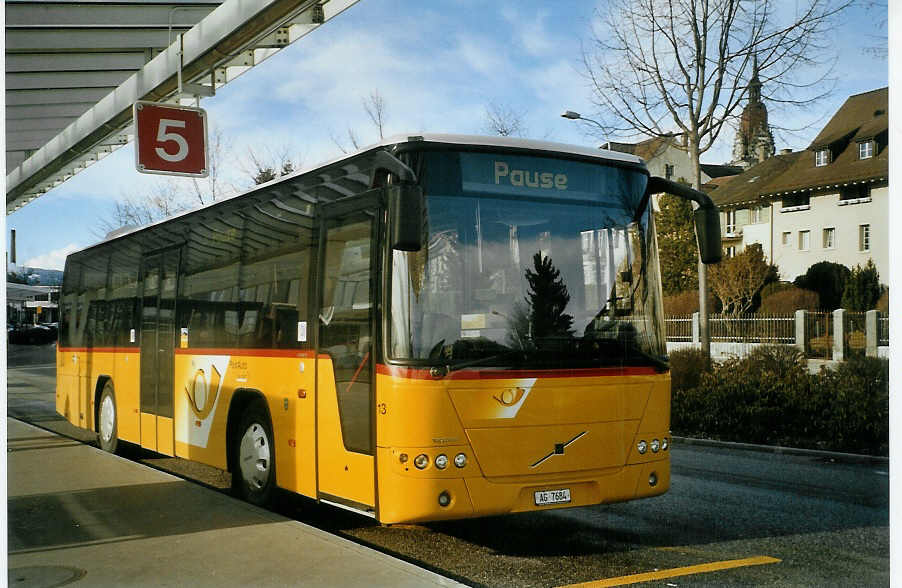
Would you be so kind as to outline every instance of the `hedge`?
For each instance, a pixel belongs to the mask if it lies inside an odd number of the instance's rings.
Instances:
[[[671,371],[673,391],[672,427],[674,435],[879,455],[888,455],[888,383],[889,363],[886,359],[854,357],[842,363],[834,370],[823,368],[816,374],[808,374],[806,358],[795,348],[788,346],[761,346],[744,358],[734,358],[710,367],[698,350],[681,350],[671,354]]]

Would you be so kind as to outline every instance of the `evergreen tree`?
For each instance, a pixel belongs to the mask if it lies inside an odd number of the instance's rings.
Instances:
[[[852,269],[844,289],[842,297],[842,307],[847,310],[859,312],[863,312],[874,308],[882,293],[879,281],[879,274],[871,258],[863,268],[859,264]]]
[[[698,264],[696,240],[693,221],[693,212],[689,201],[664,193],[659,200],[659,210],[655,215],[655,224],[659,253],[663,294],[674,295],[685,291],[698,289]]]
[[[532,338],[537,339],[550,336],[572,336],[572,328],[573,317],[564,311],[570,299],[567,288],[560,276],[560,272],[554,266],[551,259],[536,252],[533,258],[535,272],[527,267],[525,275],[529,286],[528,295],[526,299],[530,309],[529,317],[532,329]]]
[[[816,263],[809,267],[805,274],[797,277],[794,281],[794,286],[819,293],[820,307],[825,310],[833,310],[840,307],[845,287],[851,271],[844,265],[827,261]]]

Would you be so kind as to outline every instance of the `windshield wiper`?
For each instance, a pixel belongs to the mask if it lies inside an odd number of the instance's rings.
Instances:
[[[502,352],[484,357],[461,361],[444,366],[444,372],[441,376],[445,376],[465,368],[480,365],[484,365],[496,360],[518,354],[522,351],[512,349]]]

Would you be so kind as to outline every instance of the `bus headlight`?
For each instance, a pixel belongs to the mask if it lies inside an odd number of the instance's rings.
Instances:
[[[662,442],[661,449],[665,451],[668,450],[669,446],[669,441],[667,437],[663,437]]]
[[[448,457],[444,454],[439,454],[435,459],[434,464],[437,469],[442,470],[446,468],[448,464]]]
[[[423,454],[419,454],[414,460],[414,464],[416,468],[421,470],[426,468],[429,463],[429,459],[427,455]]]
[[[653,439],[653,440],[650,445],[650,447],[653,453],[657,453],[660,449],[660,443],[658,439]]]
[[[642,440],[637,443],[637,451],[641,454],[645,454],[647,450],[648,446],[647,442],[644,440]]]
[[[465,467],[467,463],[467,458],[464,453],[460,453],[455,456],[454,461],[455,466],[459,468]]]

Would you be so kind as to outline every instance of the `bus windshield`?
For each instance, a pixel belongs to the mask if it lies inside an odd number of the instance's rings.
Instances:
[[[553,369],[609,367],[664,367],[665,346],[656,241],[650,208],[643,199],[647,178],[644,170],[597,163],[521,155],[464,152],[454,154],[418,153],[415,163],[427,197],[426,245],[418,252],[392,251],[391,266],[390,356],[393,360],[414,364],[450,366],[451,370],[471,366]]]

